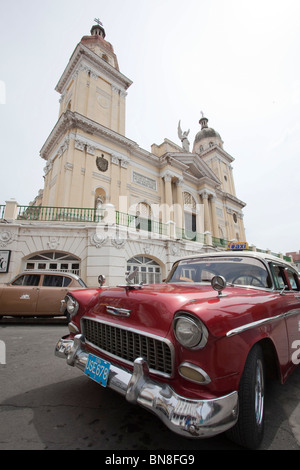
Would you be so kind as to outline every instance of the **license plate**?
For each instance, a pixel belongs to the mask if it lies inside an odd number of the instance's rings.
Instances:
[[[104,360],[99,357],[92,354],[89,354],[87,362],[84,373],[88,376],[93,380],[105,387],[106,387],[109,373],[110,363]]]

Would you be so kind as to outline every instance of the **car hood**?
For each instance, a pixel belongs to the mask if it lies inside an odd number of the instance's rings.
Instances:
[[[258,305],[266,302],[266,297],[274,294],[256,289],[239,287],[228,287],[224,296],[219,297],[209,284],[177,284],[146,285],[139,288],[130,289],[125,287],[107,288],[98,293],[96,302],[94,296],[94,301],[86,311],[88,315],[93,317],[139,329],[162,336],[166,336],[172,324],[175,313],[182,310],[195,314],[202,320],[213,334],[222,336],[229,329],[240,325],[246,315],[247,321],[251,321],[253,314],[253,310]],[[77,291],[77,296],[81,294]]]

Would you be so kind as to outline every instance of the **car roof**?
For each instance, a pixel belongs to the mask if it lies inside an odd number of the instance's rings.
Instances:
[[[285,264],[286,266],[293,267],[291,263],[281,258],[268,253],[252,251],[248,251],[232,250],[233,251],[228,251],[210,252],[197,254],[189,256],[182,258],[182,260],[186,259],[197,258],[202,259],[200,258],[211,257],[235,257],[240,256],[265,260],[267,260],[279,263]]]
[[[26,274],[37,274],[56,275],[64,275],[69,276],[77,280],[81,278],[77,275],[73,273],[61,271],[42,270],[25,270],[20,273],[15,275],[15,277]]]

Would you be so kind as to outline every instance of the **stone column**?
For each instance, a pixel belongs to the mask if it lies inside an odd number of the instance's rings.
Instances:
[[[211,203],[212,225],[212,235],[215,237],[219,238],[218,222],[217,219],[216,206],[215,201],[216,203],[216,197],[213,195],[210,199]]]
[[[164,177],[165,187],[165,212],[164,210],[165,216],[165,223],[167,223],[170,219],[171,221],[172,198],[171,173],[170,175],[170,173],[166,173]]]
[[[121,175],[120,164],[119,159],[116,155],[112,154],[111,159],[111,177],[110,188],[109,201],[113,204],[114,204],[118,211],[118,205],[120,192],[120,188],[121,182],[120,183]]]
[[[184,205],[182,189],[183,184],[183,180],[182,178],[178,179],[176,183],[176,198],[175,217],[175,221],[178,228],[184,228]]]
[[[211,224],[209,208],[208,201],[208,194],[205,190],[200,193],[204,204],[204,228],[205,232],[210,232],[211,234]]]

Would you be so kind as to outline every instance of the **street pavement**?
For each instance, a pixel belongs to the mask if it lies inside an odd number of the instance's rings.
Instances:
[[[5,344],[6,353],[5,364],[0,364],[0,450],[88,449],[110,451],[120,450],[135,451],[139,450],[152,451],[170,450],[192,454],[204,450],[244,450],[231,442],[223,435],[203,440],[191,440],[175,435],[164,426],[159,419],[140,407],[129,404],[124,398],[111,390],[105,389],[88,378],[77,369],[66,365],[65,361],[54,356],[54,350],[57,340],[68,332],[66,325],[60,321],[22,323],[18,322],[4,322],[0,324],[0,342]],[[265,437],[260,449],[267,450],[300,450],[300,366],[283,386],[275,382],[269,384],[266,397],[266,426]]]

